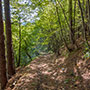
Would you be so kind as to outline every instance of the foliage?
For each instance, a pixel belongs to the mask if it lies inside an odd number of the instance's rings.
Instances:
[[[19,31],[21,28],[21,51],[20,49],[21,55],[21,65],[25,65],[32,60],[27,56],[26,52],[27,50],[28,54],[32,57],[32,59],[36,57],[42,53],[42,52],[49,53],[47,52],[59,53],[59,50],[63,48],[65,46],[68,51],[72,51],[72,49],[73,45],[71,45],[72,43],[71,38],[74,38],[75,44],[76,42],[76,40],[83,35],[83,30],[81,13],[78,1],[72,0],[72,22],[73,36],[72,35],[71,28],[70,24],[71,26],[70,18],[71,20],[70,9],[70,0],[11,0],[11,9],[12,33],[13,40],[14,56],[17,64],[19,57],[19,44],[20,39],[19,35]],[[81,6],[82,6],[85,23],[87,25],[88,22],[89,24],[88,17],[88,7],[86,2],[84,1],[86,0],[80,0]]]
[[[90,59],[90,49],[88,45],[86,44],[85,43],[85,47],[84,54],[85,52],[84,58],[88,59],[89,57]]]

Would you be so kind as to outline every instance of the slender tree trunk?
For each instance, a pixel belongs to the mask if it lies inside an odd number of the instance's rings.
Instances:
[[[89,36],[90,34],[90,0],[88,0],[88,15],[89,27],[89,31],[88,29],[89,32]]]
[[[85,41],[89,48],[90,50],[90,48],[86,35],[86,30],[84,18],[82,9],[80,0],[78,0],[79,5],[81,12],[82,21],[83,25],[83,34]]]
[[[28,52],[27,49],[28,45],[26,41],[24,39],[24,41],[26,45],[25,51],[27,56],[28,56],[31,61],[32,61],[32,57],[31,56]]]
[[[76,16],[76,0],[74,2],[74,34],[76,30],[76,18],[75,20]]]
[[[89,3],[88,5],[88,0],[86,0],[86,5],[85,14],[85,18],[88,19],[88,15],[89,5],[88,7]]]
[[[83,14],[85,14],[85,10],[84,7],[85,5],[85,1],[83,0],[82,5]]]
[[[75,44],[74,37],[73,25],[72,12],[72,0],[69,0],[69,10],[70,14],[69,12],[70,22],[70,37],[72,44]]]
[[[81,13],[82,20],[83,26],[83,34],[85,41],[87,41],[86,34],[86,30],[84,18],[83,11],[83,9],[82,9],[80,0],[78,0],[79,6]]]
[[[5,52],[5,48],[4,39],[5,41],[4,34],[3,22],[2,15],[2,4],[1,0],[0,1],[0,80],[1,86],[1,90],[4,90],[5,87],[7,82],[6,69],[6,65]]]
[[[63,12],[65,19],[66,22],[70,30],[70,39],[73,45],[74,43],[75,45],[74,38],[74,34],[72,26],[72,0],[70,0],[70,6],[69,4],[70,8],[70,25],[68,22],[67,18],[65,14],[65,11],[62,6],[60,2],[57,0]]]
[[[77,49],[78,47],[78,46],[76,42],[77,38],[77,35],[75,34],[76,32],[76,0],[74,0],[74,24],[73,28],[74,26],[73,30],[74,28],[73,34],[74,32],[74,42],[76,46]]]
[[[21,66],[20,65],[21,57],[21,23],[19,19],[19,57],[17,67]]]
[[[65,13],[65,9],[64,11],[62,4],[57,0],[63,12],[65,20],[70,30],[70,24],[68,22],[67,17]]]
[[[58,20],[59,26],[61,30],[60,29],[61,34],[61,38],[63,41],[65,45],[65,46],[70,53],[70,50],[65,39],[63,35],[63,33],[61,25],[60,18],[58,10],[58,7],[56,5],[56,9]]]
[[[12,44],[12,38],[11,25],[10,13],[10,9],[9,0],[4,0],[4,5],[5,9],[4,7],[5,11],[5,17],[6,31],[7,45],[7,52],[8,66],[8,78],[11,78],[13,74],[14,75],[15,74],[14,61],[13,51]]]
[[[15,59],[16,61],[16,66],[18,64],[18,60],[17,55]]]
[[[27,56],[28,56],[31,61],[32,61],[32,57],[31,56],[28,52],[29,51],[25,50]]]

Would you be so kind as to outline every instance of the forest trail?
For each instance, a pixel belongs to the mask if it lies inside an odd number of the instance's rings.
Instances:
[[[73,54],[75,55],[71,55],[71,57],[67,58],[61,57],[61,56],[56,59],[56,57],[52,55],[47,55],[41,56],[36,59],[29,64],[29,65],[24,68],[21,68],[21,69],[17,71],[16,75],[11,78],[13,79],[10,79],[6,90],[90,90],[90,86],[89,84],[87,88],[87,83],[90,84],[90,76],[87,77],[85,73],[87,72],[83,69],[79,74],[78,68],[77,70],[76,64],[77,58],[81,61],[82,61],[82,59],[80,55],[77,53],[81,52],[79,51],[80,52]],[[80,73],[83,72],[84,72],[84,75],[81,75],[84,77],[79,77],[81,76]],[[85,77],[87,78],[89,78],[84,80]],[[85,65],[81,66],[83,68],[84,66]],[[78,55],[78,58],[77,56]]]

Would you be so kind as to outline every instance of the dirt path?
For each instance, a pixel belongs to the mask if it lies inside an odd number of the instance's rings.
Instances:
[[[64,62],[67,62],[65,58],[63,57],[61,57],[55,60],[55,58],[54,58],[50,55],[46,55],[41,57],[40,57],[35,60],[31,62],[32,63],[19,71],[17,73],[9,82],[7,86],[8,88],[5,90],[90,90],[88,89],[84,89],[84,88],[81,82],[80,83],[80,79],[77,75],[76,77],[75,74],[73,71],[74,69],[72,68],[74,64],[72,61],[71,61],[67,63]]]

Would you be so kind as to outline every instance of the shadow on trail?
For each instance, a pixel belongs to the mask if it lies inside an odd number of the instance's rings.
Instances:
[[[66,60],[64,57],[60,57],[56,59],[56,58],[52,56],[54,55],[47,55],[40,57],[35,60],[31,62],[31,64],[27,66],[18,72],[17,71],[16,78],[14,77],[14,78],[12,82],[15,83],[13,86],[8,89],[5,90],[89,90],[89,88],[85,85],[87,84],[84,84],[88,82],[84,82],[82,81],[85,80],[83,75],[81,71],[86,71],[83,69],[83,70],[78,67],[79,61],[77,60],[80,59],[80,56],[77,56],[79,52],[74,55],[70,57],[69,56]],[[20,76],[17,80],[18,75],[20,75]],[[82,68],[84,67],[80,66],[81,64],[79,66]]]
[[[35,60],[31,62],[31,64],[25,67],[22,71],[18,73],[19,74],[17,75],[22,74],[19,79],[18,81],[17,79],[15,86],[11,89],[14,90],[60,90],[57,88],[62,88],[62,87],[58,85],[61,83],[64,78],[64,76],[62,75],[58,75],[62,73],[61,67],[54,64],[53,59],[52,60],[51,55],[45,55],[47,56],[40,57]],[[61,73],[59,73],[60,71]]]

